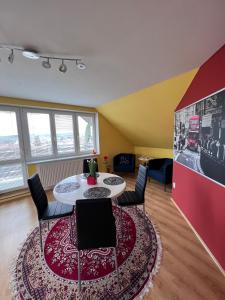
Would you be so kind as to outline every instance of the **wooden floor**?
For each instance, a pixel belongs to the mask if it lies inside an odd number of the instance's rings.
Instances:
[[[154,280],[154,288],[145,296],[144,300],[197,300],[201,299],[208,300],[225,300],[225,278],[215,265],[209,256],[173,204],[170,199],[171,195],[169,191],[164,192],[163,186],[155,182],[147,183],[146,194],[146,208],[152,219],[157,226],[161,237],[163,249],[163,255],[160,270]],[[5,300],[12,299],[9,288],[10,274],[10,267],[13,259],[17,253],[17,249],[24,240],[34,225],[37,225],[36,211],[34,206],[30,197],[25,198],[0,205],[0,288],[0,299]],[[127,177],[127,189],[134,189],[135,179]],[[48,198],[52,197],[51,191]]]

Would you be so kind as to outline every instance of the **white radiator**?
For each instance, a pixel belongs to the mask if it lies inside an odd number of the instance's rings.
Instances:
[[[44,188],[47,189],[51,188],[60,181],[66,177],[82,173],[83,169],[83,159],[78,159],[76,160],[68,160],[51,162],[38,164],[37,167],[37,171],[39,175]]]

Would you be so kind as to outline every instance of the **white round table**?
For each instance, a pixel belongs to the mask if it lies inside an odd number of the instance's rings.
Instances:
[[[102,187],[106,188],[110,190],[110,194],[107,197],[112,199],[117,197],[122,194],[126,187],[126,182],[124,181],[120,184],[114,185],[104,184],[103,180],[110,177],[116,177],[121,178],[120,176],[113,174],[107,173],[103,173],[99,172],[99,177],[97,177],[97,184],[93,185],[89,185],[87,184],[87,180],[88,179],[84,178],[84,174],[75,175],[70,177],[65,178],[56,185],[53,190],[53,194],[56,200],[63,203],[68,204],[75,205],[77,199],[87,199],[84,195],[84,194],[88,189],[96,187]],[[71,182],[71,186],[74,182],[74,189],[73,191],[73,186],[70,190],[69,185]]]

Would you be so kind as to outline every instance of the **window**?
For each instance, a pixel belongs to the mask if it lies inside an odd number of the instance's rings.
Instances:
[[[57,150],[58,154],[70,154],[75,152],[74,132],[73,117],[72,115],[66,114],[68,115],[59,114],[55,114],[55,124],[56,132]]]
[[[19,138],[18,135],[17,123],[16,112],[14,111],[0,111],[0,160],[4,160],[3,161],[7,160],[20,158]]]
[[[94,148],[98,153],[99,146],[98,143],[98,134],[97,113],[86,113],[74,111],[65,111],[45,109],[25,108],[0,105],[0,193],[17,188],[21,188],[26,186],[26,167],[27,163],[74,157],[91,154]]]
[[[11,164],[0,165],[0,192],[3,191],[8,191],[18,187],[23,187],[25,186],[24,175],[23,165],[21,164],[16,163],[18,164],[9,163]]]
[[[25,165],[24,161],[23,152],[21,148],[22,143],[21,138],[19,122],[19,111],[16,109],[4,107],[0,107],[0,192],[12,190],[12,189],[25,186],[25,180],[26,176],[25,171]]]
[[[95,149],[94,136],[94,120],[92,116],[84,115],[79,115],[78,118],[78,124],[79,138],[79,142],[80,152],[89,152],[94,149]]]
[[[27,116],[29,135],[31,157],[40,157],[51,156],[53,153],[52,141],[50,125],[50,122],[49,113],[29,112],[28,111]]]
[[[96,113],[86,113],[65,111],[59,111],[43,109],[23,109],[22,113],[23,125],[25,135],[24,139],[26,152],[26,160],[29,162],[41,161],[50,159],[54,159],[78,156],[84,154],[91,154],[93,149],[98,150],[98,144],[96,138],[97,134],[96,132],[97,128],[96,124],[97,120]]]

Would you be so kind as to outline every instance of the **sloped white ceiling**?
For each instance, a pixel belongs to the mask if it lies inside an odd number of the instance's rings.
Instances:
[[[67,55],[73,57],[81,57],[88,67],[86,71],[79,71],[70,63],[68,73],[62,74],[57,71],[58,66],[55,62],[51,70],[44,70],[40,61],[29,61],[17,54],[12,65],[7,62],[8,51],[0,51],[0,95],[72,104],[95,107],[109,101],[128,94],[199,66],[220,47],[224,44],[225,38],[225,0],[139,0],[64,0],[0,0],[0,43],[22,46],[32,46],[42,53],[52,55]]]

